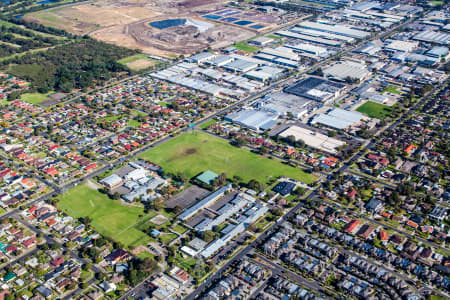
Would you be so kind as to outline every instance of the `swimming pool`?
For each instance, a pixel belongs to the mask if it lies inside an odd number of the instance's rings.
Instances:
[[[265,26],[257,24],[249,26],[250,28],[257,29],[261,29],[265,27]]]

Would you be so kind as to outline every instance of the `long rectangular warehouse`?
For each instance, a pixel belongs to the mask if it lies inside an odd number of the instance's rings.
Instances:
[[[350,26],[343,25],[337,24],[329,24],[307,21],[305,21],[298,24],[299,27],[301,27],[319,31],[334,33],[335,34],[345,36],[361,39],[368,37],[371,33],[366,31],[350,28]]]
[[[351,43],[355,42],[355,38],[347,36],[339,35],[327,32],[319,31],[311,29],[303,28],[299,27],[295,27],[289,30],[293,31],[291,32],[295,32],[297,33],[315,37],[321,37],[327,39],[337,40],[346,42],[347,43]]]
[[[335,47],[339,47],[343,45],[343,42],[334,40],[326,39],[318,37],[314,37],[285,30],[281,30],[276,32],[277,35],[283,36],[285,37],[297,39],[311,42],[330,46]]]

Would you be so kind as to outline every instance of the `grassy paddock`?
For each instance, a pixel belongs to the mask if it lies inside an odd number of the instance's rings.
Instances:
[[[243,181],[247,182],[252,179],[255,179],[262,183],[266,183],[272,178],[280,176],[286,176],[307,183],[311,183],[316,181],[316,177],[301,170],[281,163],[275,160],[268,159],[253,153],[245,149],[240,149],[233,146],[224,140],[202,132],[197,132],[193,133],[185,133],[140,155],[141,158],[147,159],[163,167],[164,170],[173,173],[180,172],[190,178],[206,170],[210,170],[219,174],[225,172],[230,179],[235,175],[241,177]]]
[[[367,101],[367,102],[357,108],[356,111],[363,113],[367,115],[372,118],[383,119],[384,119],[392,113],[392,108],[386,105],[385,105],[370,101]]]
[[[59,208],[69,215],[76,218],[89,216],[92,220],[92,226],[100,233],[122,243],[126,246],[144,244],[150,239],[146,234],[136,228],[138,224],[147,220],[149,216],[144,214],[143,208],[132,206],[124,206],[118,201],[111,200],[108,196],[103,194],[96,190],[91,188],[85,184],[81,184],[71,189],[62,195],[58,204]],[[141,219],[139,215],[143,216]]]

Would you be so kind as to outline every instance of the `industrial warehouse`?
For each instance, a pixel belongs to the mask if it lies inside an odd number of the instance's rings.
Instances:
[[[322,78],[314,77],[309,77],[296,83],[295,84],[284,89],[284,92],[316,101],[322,103],[327,103],[334,100],[342,94],[346,87],[345,85],[327,80]]]
[[[295,125],[289,127],[278,135],[282,136],[280,137],[286,138],[290,136],[294,136],[297,141],[301,140],[307,145],[314,148],[333,154],[337,154],[337,149],[346,143],[335,138],[328,137],[328,136],[319,132],[315,131],[303,127],[295,126]]]

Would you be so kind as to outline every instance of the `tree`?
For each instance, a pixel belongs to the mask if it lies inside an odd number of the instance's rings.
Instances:
[[[259,153],[262,155],[264,155],[268,153],[269,151],[265,146],[261,146],[259,149]]]
[[[286,142],[291,145],[294,146],[295,146],[296,139],[294,135],[290,135],[286,138]]]
[[[202,239],[206,241],[207,242],[212,242],[210,241],[214,240],[215,236],[214,232],[213,232],[209,230],[205,231],[203,231],[201,235]]]
[[[161,211],[164,207],[164,202],[162,198],[160,197],[155,198],[152,202],[152,205],[154,210]]]
[[[140,263],[140,268],[143,272],[147,273],[151,273],[155,271],[157,268],[157,262],[154,260],[150,258],[144,258],[141,264]]]
[[[226,181],[227,177],[226,173],[223,172],[219,175],[218,180],[220,185],[224,184]]]
[[[256,191],[259,191],[261,189],[261,185],[257,180],[253,179],[252,179],[248,182],[247,187]]]
[[[245,146],[247,143],[247,142],[243,137],[240,137],[236,138],[233,142],[233,143],[235,146],[240,148]]]
[[[183,208],[179,205],[178,205],[174,207],[173,210],[174,214],[176,215],[180,214],[183,210]]]

